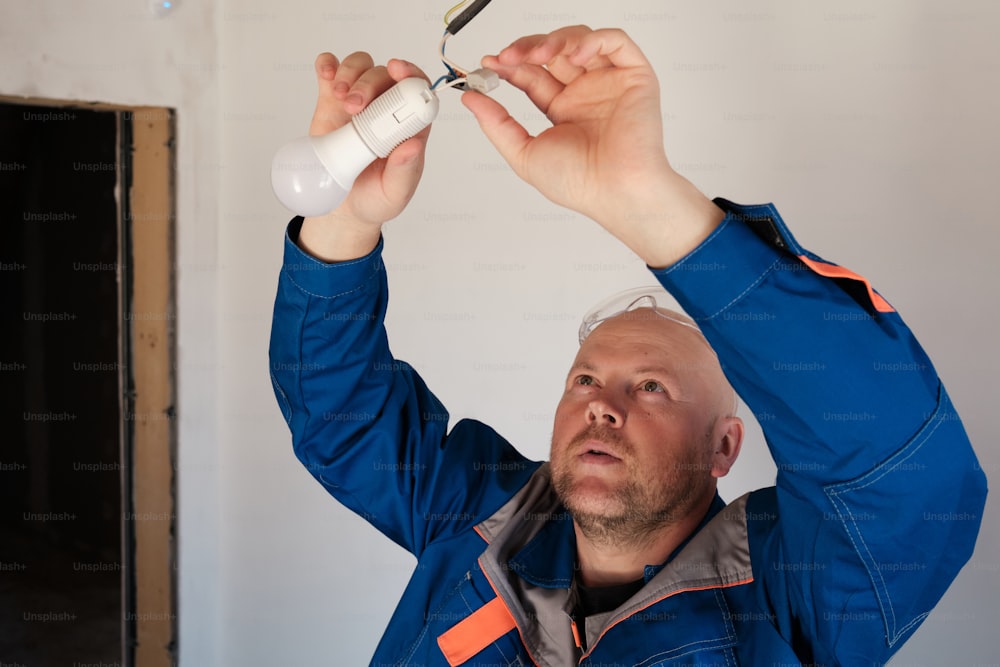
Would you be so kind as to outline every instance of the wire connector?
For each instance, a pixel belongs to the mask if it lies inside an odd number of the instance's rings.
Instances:
[[[465,84],[469,88],[481,93],[487,93],[497,88],[499,84],[499,75],[494,71],[486,68],[482,68],[469,72],[467,75]]]

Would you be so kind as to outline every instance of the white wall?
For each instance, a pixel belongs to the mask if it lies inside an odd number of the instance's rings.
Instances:
[[[295,461],[267,379],[267,337],[286,214],[268,192],[270,154],[281,142],[306,131],[314,100],[312,60],[318,51],[370,50],[378,61],[403,56],[437,75],[436,49],[447,4],[418,0],[405,3],[328,1],[211,3],[183,0],[172,17],[147,19],[141,3],[97,1],[78,7],[48,0],[0,10],[0,93],[175,106],[178,110],[179,214],[181,665],[366,664],[412,567],[412,559],[332,501]],[[661,73],[668,152],[674,164],[708,193],[748,203],[774,200],[804,246],[870,277],[916,330],[953,395],[990,478],[1000,471],[993,379],[1000,370],[995,348],[998,239],[989,196],[998,179],[1000,97],[996,85],[1000,56],[994,45],[1000,6],[983,0],[952,9],[930,1],[799,3],[606,2],[549,0],[543,4],[497,0],[449,44],[449,56],[469,65],[519,36],[573,23],[625,27]],[[533,457],[546,456],[553,408],[574,347],[577,317],[593,302],[620,289],[651,282],[641,263],[596,226],[549,204],[510,174],[457,99],[446,90],[432,137],[424,182],[406,214],[385,229],[392,298],[388,324],[395,353],[416,365],[456,418],[472,415],[492,424]],[[995,661],[993,601],[1000,595],[1000,532],[990,502],[977,553],[929,620],[892,663],[898,665],[974,664]],[[740,464],[722,488],[728,498],[773,480],[758,433],[753,430]],[[533,127],[542,127],[540,117],[507,88],[495,93]]]
[[[217,9],[213,4],[190,1],[167,19],[154,19],[145,1],[99,0],[83,3],[42,0],[30,3],[3,3],[0,15],[0,94],[139,105],[170,106],[177,110],[177,280],[179,355],[179,429],[178,502],[180,555],[179,614],[184,665],[218,665],[223,646],[220,613],[226,601],[220,574],[220,559],[225,552],[220,539],[220,507],[226,464],[220,464],[218,398],[231,382],[219,358],[217,344],[219,316],[218,190],[224,166],[219,150],[219,77]]]

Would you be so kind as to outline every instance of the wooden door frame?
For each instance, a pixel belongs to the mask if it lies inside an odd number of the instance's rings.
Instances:
[[[172,108],[91,103],[0,95],[0,103],[49,107],[53,114],[72,114],[74,109],[115,112],[118,130],[118,247],[120,384],[122,388],[120,438],[122,509],[123,664],[136,667],[172,667],[177,664],[177,644],[176,453],[176,412],[175,179],[175,112]]]

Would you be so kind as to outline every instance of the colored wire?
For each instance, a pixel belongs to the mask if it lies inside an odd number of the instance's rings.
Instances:
[[[449,74],[445,74],[440,77],[436,80],[433,83],[430,87],[434,91],[442,82],[449,81],[453,81],[458,79]]]
[[[474,1],[455,18],[447,22],[446,30],[452,34],[456,34],[466,25],[478,15],[492,0],[472,0]]]
[[[463,0],[455,5],[445,13],[444,18],[444,22],[446,26],[450,23],[452,15],[458,10],[467,5],[472,1],[470,0]]]
[[[471,70],[461,67],[449,59],[445,54],[445,48],[447,40],[451,34],[446,30],[440,42],[440,55],[442,61],[452,74],[463,75]]]
[[[460,66],[448,58],[445,53],[446,43],[449,37],[457,32],[474,17],[488,4],[491,0],[463,0],[450,8],[445,14],[444,19],[446,27],[439,46],[441,60],[447,70],[447,74],[441,76],[432,84],[431,88],[460,86],[466,82],[467,73],[471,70]],[[461,10],[456,19],[451,17]]]
[[[459,86],[466,83],[467,80],[466,77],[459,77],[452,79],[442,86],[442,88],[452,87],[455,86]]]

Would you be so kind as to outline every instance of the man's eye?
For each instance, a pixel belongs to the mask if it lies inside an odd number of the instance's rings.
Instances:
[[[649,380],[642,384],[642,390],[646,392],[664,392],[665,390],[661,384],[655,381]]]
[[[594,385],[594,380],[591,376],[587,375],[581,375],[576,378],[576,383],[580,385]]]

